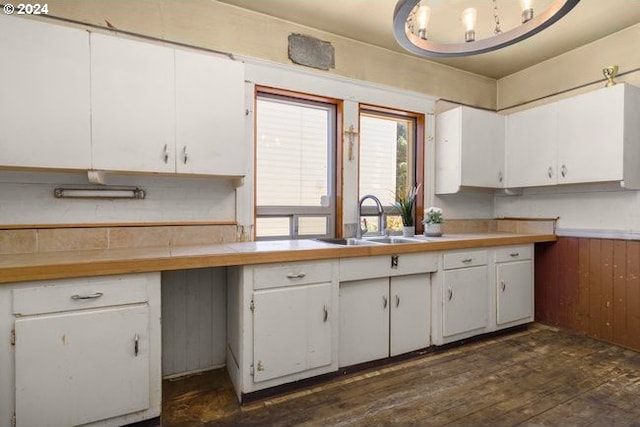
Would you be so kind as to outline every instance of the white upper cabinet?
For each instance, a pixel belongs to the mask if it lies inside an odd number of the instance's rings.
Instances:
[[[175,55],[176,101],[176,172],[183,173],[241,176],[246,174],[246,154],[244,136],[244,69],[242,63],[205,54],[181,50],[176,50]]]
[[[149,172],[175,172],[175,97],[174,50],[166,47],[107,35],[91,33],[92,148],[94,169]]]
[[[438,115],[436,119],[436,194],[456,193],[463,187],[503,188],[504,181],[504,116],[492,112],[461,106]]]
[[[553,103],[515,113],[508,116],[507,121],[506,162],[506,187],[520,187],[553,185],[557,183],[557,146],[558,108],[557,103]]]
[[[636,120],[640,113],[640,89],[631,85],[620,84],[613,87],[600,89],[581,95],[509,115],[507,121],[507,187],[520,187],[614,181],[622,182],[626,188],[640,189],[640,121]]]
[[[558,135],[558,183],[570,183],[616,181],[625,181],[626,186],[637,188],[640,184],[638,170],[640,166],[640,123],[637,119],[640,115],[640,89],[628,85],[620,84],[613,87],[598,90],[558,102],[558,116],[559,120]]]
[[[90,93],[89,36],[86,31],[19,18],[0,14],[0,51],[2,55],[2,64],[0,68],[0,80],[4,82],[0,102],[0,166],[75,169],[89,169],[91,160],[90,145]]]

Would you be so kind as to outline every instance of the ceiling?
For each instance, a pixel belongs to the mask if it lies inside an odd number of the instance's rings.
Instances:
[[[640,22],[640,0],[581,0],[576,7],[558,22],[549,28],[524,41],[497,51],[463,58],[427,59],[493,78],[500,78],[618,31]],[[222,2],[353,39],[411,55],[400,47],[393,36],[392,21],[396,0],[217,0]],[[482,3],[488,11],[493,9],[493,0],[473,0],[474,6],[478,9],[479,23]],[[452,8],[467,0],[429,0],[437,4],[450,3]],[[498,9],[509,9],[509,3],[520,3],[515,0],[497,0]],[[452,34],[460,32],[459,21],[448,27]],[[438,19],[434,12],[431,17],[431,21]]]

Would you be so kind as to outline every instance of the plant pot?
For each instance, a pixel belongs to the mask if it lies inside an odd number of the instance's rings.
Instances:
[[[415,234],[415,226],[403,226],[403,237],[413,237]]]
[[[438,237],[442,236],[442,224],[438,223],[436,224],[431,223],[429,224],[425,224],[425,226],[424,235],[430,237]]]

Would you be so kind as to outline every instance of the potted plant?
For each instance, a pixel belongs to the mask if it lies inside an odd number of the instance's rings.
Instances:
[[[424,210],[424,216],[423,223],[425,226],[424,235],[432,237],[438,237],[442,235],[442,231],[441,227],[443,220],[443,212],[441,208],[435,207],[430,207]]]
[[[403,225],[403,236],[410,237],[415,235],[414,210],[415,203],[418,192],[421,185],[419,184],[410,189],[406,194],[397,196],[397,200],[392,204],[401,217]]]

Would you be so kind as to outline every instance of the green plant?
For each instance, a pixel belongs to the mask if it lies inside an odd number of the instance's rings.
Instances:
[[[402,218],[402,222],[404,226],[414,226],[414,217],[413,212],[417,195],[421,185],[419,184],[409,190],[406,194],[402,195],[396,196],[396,201],[392,204]]]
[[[424,214],[423,223],[426,224],[439,224],[443,222],[443,213],[442,209],[435,207],[430,207],[424,210]]]

